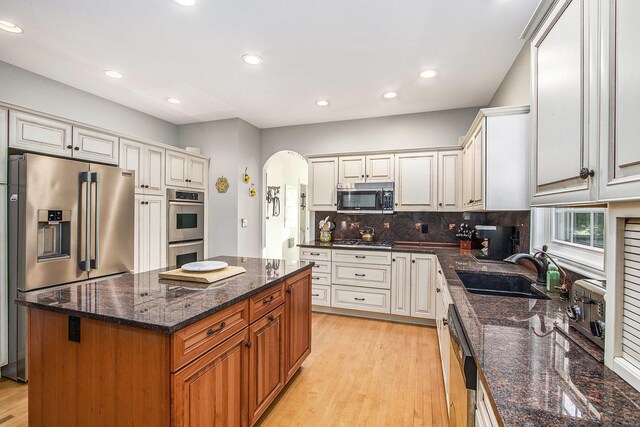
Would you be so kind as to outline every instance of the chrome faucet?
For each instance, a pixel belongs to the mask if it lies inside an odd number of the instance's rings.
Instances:
[[[523,259],[530,261],[536,268],[537,272],[537,277],[536,281],[540,284],[546,284],[546,276],[549,265],[548,256],[544,250],[546,248],[543,248],[543,251],[538,251],[533,255],[526,253],[518,253],[510,256],[504,259],[505,262],[516,264]]]

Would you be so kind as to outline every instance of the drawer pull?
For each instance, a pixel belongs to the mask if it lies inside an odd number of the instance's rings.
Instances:
[[[312,280],[320,280],[320,277],[313,277],[312,275]]]
[[[313,268],[317,268],[322,267],[320,265],[316,264],[315,265],[314,263]]]
[[[441,289],[440,288],[436,288],[436,292],[439,293],[441,292]]]
[[[321,295],[319,294],[312,294],[313,297],[318,297]]]
[[[365,298],[359,298],[355,297],[354,299],[357,301],[365,301]]]
[[[315,256],[320,256],[320,253],[319,253],[314,252],[310,253],[310,255]]]
[[[438,273],[441,274],[442,274],[442,270],[438,270]]]
[[[272,302],[275,298],[274,294],[273,296],[272,294],[269,298],[265,298],[263,301],[263,304],[268,304]]]
[[[356,273],[355,276],[358,277],[364,277],[367,275],[363,274],[360,274]]]
[[[366,258],[366,256],[356,255],[355,254],[355,258],[364,259]]]
[[[272,322],[276,319],[275,318],[273,315],[269,315],[268,318],[269,321]]]
[[[219,327],[220,328],[214,329],[210,329],[207,331],[207,335],[210,336],[215,334],[225,328],[226,324],[225,322],[222,322]]]

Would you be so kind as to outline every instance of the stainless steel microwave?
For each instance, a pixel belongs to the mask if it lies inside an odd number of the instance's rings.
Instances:
[[[372,213],[389,214],[394,213],[394,182],[387,183],[339,183],[337,187],[337,209],[338,213]]]

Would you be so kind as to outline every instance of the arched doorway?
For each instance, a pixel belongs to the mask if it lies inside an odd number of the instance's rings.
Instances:
[[[263,257],[268,258],[294,260],[298,258],[298,251],[297,244],[309,239],[309,212],[306,200],[308,180],[308,164],[305,158],[298,153],[287,150],[273,154],[266,162],[263,169]]]

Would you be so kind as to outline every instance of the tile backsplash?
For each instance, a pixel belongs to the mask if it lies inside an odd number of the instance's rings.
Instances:
[[[447,243],[458,243],[459,239],[454,235],[460,223],[473,225],[517,226],[520,234],[519,252],[529,252],[530,211],[511,211],[472,213],[452,212],[399,212],[391,215],[373,214],[338,214],[334,212],[325,212],[317,211],[315,215],[315,228],[319,222],[329,215],[329,220],[337,225],[333,233],[333,240],[348,239],[356,239],[360,237],[359,230],[366,226],[374,227],[376,240],[387,241],[409,241]],[[421,233],[422,224],[426,224],[429,228],[427,233]]]

